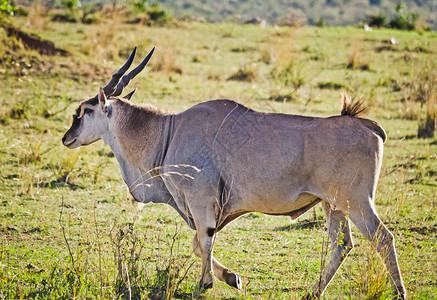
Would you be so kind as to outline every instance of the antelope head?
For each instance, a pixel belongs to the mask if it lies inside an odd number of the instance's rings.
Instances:
[[[88,145],[100,139],[107,132],[112,111],[111,103],[115,98],[121,94],[123,90],[134,77],[144,69],[152,55],[155,48],[153,48],[143,61],[134,69],[126,75],[124,75],[131,65],[134,59],[136,52],[136,47],[135,47],[125,64],[113,75],[109,83],[99,91],[98,95],[81,103],[73,116],[73,123],[62,139],[63,144],[70,149],[79,148],[77,147]],[[135,90],[122,98],[130,100]]]

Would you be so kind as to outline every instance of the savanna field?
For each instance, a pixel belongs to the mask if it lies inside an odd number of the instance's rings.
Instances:
[[[343,88],[355,99],[362,99],[369,108],[367,117],[380,123],[388,134],[376,201],[376,208],[382,220],[394,235],[401,269],[409,299],[437,299],[437,137],[422,137],[427,117],[435,119],[437,96],[437,32],[375,29],[369,33],[358,27],[335,28],[267,26],[176,22],[163,26],[129,24],[116,15],[103,17],[98,24],[60,23],[30,15],[13,19],[13,25],[27,32],[33,32],[71,54],[48,56],[26,48],[19,39],[8,37],[5,28],[0,29],[0,299],[191,299],[200,276],[201,262],[192,252],[193,233],[173,209],[164,205],[150,204],[140,207],[132,203],[110,148],[101,141],[74,151],[62,146],[61,138],[72,123],[72,115],[80,102],[97,94],[100,86],[106,85],[114,71],[120,67],[134,47],[138,47],[136,64],[155,46],[155,53],[146,69],[132,81],[125,92],[139,88],[131,100],[135,103],[146,103],[177,113],[205,100],[225,98],[234,100],[258,111],[321,116],[339,115],[340,111],[340,95]],[[207,299],[299,299],[317,279],[330,254],[324,214],[319,204],[293,223],[288,217],[276,217],[250,213],[230,224],[216,236],[214,255],[219,261],[242,276],[243,289],[239,291],[217,280],[203,297]],[[390,299],[391,289],[381,257],[352,225],[355,246],[324,294],[323,299]]]

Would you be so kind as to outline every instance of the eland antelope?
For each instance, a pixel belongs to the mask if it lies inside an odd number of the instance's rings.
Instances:
[[[198,104],[181,113],[171,114],[150,106],[132,104],[129,100],[133,92],[123,98],[118,97],[133,77],[143,70],[153,53],[154,48],[138,67],[126,75],[135,55],[136,47],[124,65],[112,76],[109,83],[96,96],[79,104],[72,125],[62,139],[63,144],[71,149],[87,145],[101,139],[110,146],[119,164],[123,178],[135,200],[141,202],[167,203],[175,209],[192,229],[196,231],[193,240],[193,252],[202,259],[200,287],[204,289],[212,287],[214,276],[239,290],[243,286],[240,277],[220,263],[212,255],[215,236],[227,224],[250,211],[273,215],[285,215],[295,219],[320,202],[325,214],[332,249],[330,259],[319,278],[304,298],[320,298],[345,258],[353,247],[350,225],[351,220],[363,235],[374,244],[384,260],[396,297],[405,299],[406,293],[399,267],[392,233],[384,226],[375,209],[375,192],[380,171],[386,132],[376,122],[358,117],[364,107],[360,104],[353,104],[344,93],[341,115],[323,118],[275,113],[261,113],[229,100],[213,100]]]

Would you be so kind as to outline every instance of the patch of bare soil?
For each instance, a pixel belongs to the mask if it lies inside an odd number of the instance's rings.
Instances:
[[[101,66],[89,63],[85,63],[77,59],[72,56],[68,59],[62,59],[61,62],[57,56],[43,57],[33,51],[28,51],[21,48],[22,46],[10,45],[5,47],[4,51],[0,57],[0,75],[7,74],[18,77],[39,75],[56,76],[61,76],[64,78],[69,78],[79,82],[86,82],[110,78],[111,74],[111,70]]]
[[[68,56],[72,55],[67,51],[56,47],[54,43],[50,41],[41,39],[40,37],[35,34],[27,33],[21,30],[10,25],[3,25],[7,33],[8,37],[14,37],[21,41],[24,46],[29,49],[36,50],[42,55],[48,55],[52,56],[58,54],[62,56]]]

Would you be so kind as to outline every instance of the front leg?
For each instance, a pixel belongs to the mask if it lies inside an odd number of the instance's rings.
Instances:
[[[197,236],[198,247],[200,251],[200,255],[202,260],[202,270],[201,277],[199,285],[200,288],[205,290],[213,287],[213,270],[212,263],[213,257],[212,252],[216,229],[215,214],[213,209],[204,209],[193,214],[196,227],[196,234],[195,239]]]
[[[213,272],[216,277],[220,280],[227,283],[229,285],[238,289],[242,289],[242,283],[241,279],[239,275],[235,273],[230,271],[229,269],[224,266],[212,256],[212,262]],[[199,244],[197,233],[196,233],[193,239],[193,250],[196,256],[200,258],[202,257]],[[215,236],[214,239],[215,241]]]
[[[208,227],[204,228],[197,229],[198,240],[199,238],[199,244],[201,252],[202,266],[202,272],[200,281],[199,286],[203,289],[208,289],[212,288],[213,284],[212,267],[212,256],[214,236],[209,236],[207,232],[201,233],[203,231],[210,231],[208,230],[214,231],[216,227]]]

